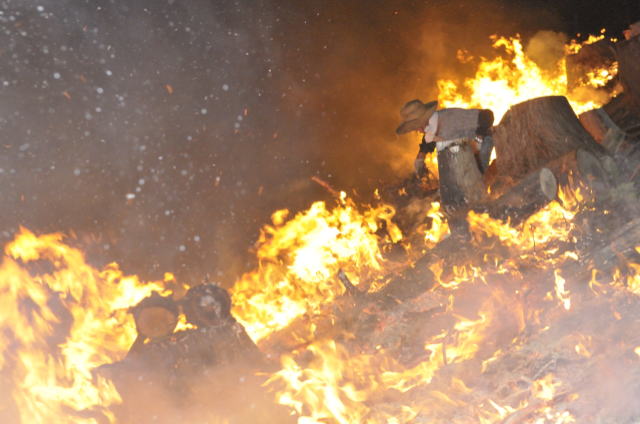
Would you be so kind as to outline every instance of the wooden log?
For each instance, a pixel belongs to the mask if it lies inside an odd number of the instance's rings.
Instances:
[[[543,168],[528,175],[519,183],[499,198],[484,207],[476,208],[476,212],[487,212],[491,217],[505,221],[510,220],[512,225],[518,225],[557,196],[557,180],[553,173],[547,168]]]
[[[579,119],[584,127],[594,139],[596,141],[601,145],[608,131],[612,129],[619,131],[621,131],[618,125],[614,122],[604,108],[598,108],[583,113],[579,115]]]
[[[614,98],[608,103],[602,107],[606,112],[614,123],[632,140],[640,141],[640,114],[634,112],[634,111],[629,105],[631,95],[623,92]]]
[[[604,149],[598,145],[580,123],[565,97],[559,96],[549,96],[529,100],[511,107],[498,126],[494,128],[494,142],[496,150],[498,174],[519,178],[542,167],[547,163],[567,153],[581,148],[593,152],[603,153]]]
[[[580,261],[570,262],[562,268],[562,275],[571,275],[574,281],[586,282],[590,280],[593,269],[603,272],[610,272],[627,263],[633,263],[637,262],[637,253],[636,249],[640,235],[640,218],[635,218],[618,228],[610,232],[609,236],[606,240],[600,241],[597,244],[592,242],[589,249],[581,253]]]
[[[177,304],[169,297],[162,296],[154,291],[152,295],[144,299],[131,309],[134,319],[138,336],[130,350],[132,352],[136,351],[141,348],[146,340],[159,340],[172,334],[178,322],[179,313]]]
[[[546,165],[556,176],[559,186],[573,190],[581,185],[591,188],[589,193],[583,192],[582,194],[586,196],[593,194],[596,198],[604,198],[613,183],[613,177],[608,169],[610,157],[606,155],[597,155],[589,151],[582,149],[570,152],[550,162]]]
[[[476,158],[469,141],[464,140],[438,150],[438,169],[440,181],[440,197],[445,211],[451,216],[467,211],[469,206],[478,203],[484,198],[486,191]]]
[[[213,283],[205,283],[190,288],[184,297],[181,302],[185,316],[188,322],[200,328],[217,325],[233,321],[230,311],[231,309],[231,300],[227,291]]]
[[[118,422],[129,423],[144,423],[153,421],[163,423],[190,422],[216,422],[220,419],[229,417],[229,422],[289,423],[288,417],[273,409],[272,398],[261,388],[266,378],[256,374],[276,371],[277,365],[269,363],[251,340],[241,325],[235,322],[228,322],[222,325],[204,327],[176,332],[171,337],[147,343],[121,361],[99,367],[95,372],[113,381],[124,402],[117,409]],[[188,410],[200,413],[197,418],[187,419],[184,412]],[[245,407],[254,402],[262,407],[255,409]],[[265,413],[277,415],[279,419],[267,419]],[[214,417],[204,417],[203,412],[211,413]],[[151,420],[151,416],[161,416],[159,420]]]

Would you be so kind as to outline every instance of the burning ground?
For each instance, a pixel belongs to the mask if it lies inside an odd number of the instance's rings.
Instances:
[[[331,200],[317,201],[297,212],[278,209],[261,229],[255,248],[255,267],[237,278],[230,289],[234,317],[260,349],[265,361],[235,362],[232,345],[222,338],[204,361],[189,351],[186,337],[201,334],[181,315],[174,333],[161,340],[144,343],[172,366],[149,371],[151,357],[132,363],[127,353],[137,340],[132,308],[154,293],[183,300],[189,282],[168,273],[156,282],[125,275],[118,265],[96,266],[83,253],[85,242],[58,234],[36,234],[21,228],[5,246],[0,273],[0,350],[1,388],[0,415],[4,422],[41,423],[153,422],[224,423],[272,422],[323,423],[635,423],[640,417],[637,404],[640,357],[639,247],[637,136],[617,105],[627,95],[616,76],[617,64],[593,68],[586,79],[569,84],[565,56],[602,40],[596,38],[571,43],[555,32],[532,38],[550,49],[538,49],[533,41],[524,47],[520,37],[492,37],[500,55],[491,60],[461,50],[457,56],[461,64],[475,69],[469,80],[442,77],[438,83],[442,106],[491,107],[499,119],[512,106],[543,95],[567,96],[576,114],[603,106],[617,121],[599,141],[605,152],[586,172],[576,155],[549,164],[559,183],[557,194],[521,217],[521,209],[500,221],[491,207],[473,209],[464,215],[469,229],[463,236],[450,229],[437,192],[435,157],[429,157],[430,179],[382,183],[369,199],[335,190],[318,178]],[[491,205],[518,187],[518,180],[504,179],[494,172],[486,205]],[[504,169],[505,156],[498,154],[493,170]],[[161,87],[170,96],[177,86]]]

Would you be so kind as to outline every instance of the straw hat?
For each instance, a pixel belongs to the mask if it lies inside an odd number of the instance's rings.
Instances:
[[[408,132],[419,130],[423,130],[427,124],[430,118],[436,110],[438,105],[436,100],[425,104],[421,100],[416,99],[406,103],[399,112],[403,120],[403,121],[396,130],[396,134],[404,134]]]

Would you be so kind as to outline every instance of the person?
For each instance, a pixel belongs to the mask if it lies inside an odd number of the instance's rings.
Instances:
[[[465,139],[475,140],[478,166],[483,173],[488,167],[493,144],[490,133],[493,122],[493,113],[487,109],[473,109],[451,108],[438,110],[438,101],[431,101],[425,104],[417,98],[406,103],[400,110],[402,121],[395,131],[400,135],[415,131],[421,132],[423,135],[414,164],[416,174],[420,177],[426,175],[426,167],[424,161],[427,154],[436,150],[441,151]]]

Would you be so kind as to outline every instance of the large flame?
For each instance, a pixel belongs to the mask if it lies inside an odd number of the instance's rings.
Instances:
[[[371,284],[380,274],[384,261],[381,250],[383,242],[398,242],[403,236],[391,219],[395,212],[392,207],[385,205],[360,212],[354,203],[343,193],[338,206],[330,210],[324,202],[316,202],[307,210],[285,222],[288,211],[284,210],[274,213],[272,217],[273,225],[264,226],[258,242],[257,255],[261,265],[254,271],[246,274],[233,286],[234,315],[245,327],[252,338],[257,341],[272,333],[285,327],[295,319],[306,313],[312,314],[344,292],[345,288],[339,281],[337,275],[341,269],[357,287],[365,279]]]
[[[23,228],[12,243],[6,246],[4,259],[0,268],[0,371],[13,388],[12,395],[22,423],[97,423],[99,419],[113,421],[109,406],[120,402],[120,397],[111,382],[91,372],[99,366],[122,358],[136,337],[134,324],[126,311],[154,290],[162,291],[161,282],[143,284],[135,277],[125,277],[115,263],[100,271],[87,264],[81,251],[64,243],[60,234],[37,236]],[[8,408],[7,399],[0,401],[0,408]]]
[[[438,80],[439,100],[441,107],[482,107],[493,111],[497,123],[511,106],[533,98],[550,95],[561,95],[567,97],[575,112],[579,113],[602,106],[608,99],[607,94],[594,96],[594,90],[590,91],[586,97],[581,89],[569,91],[566,73],[566,60],[562,59],[557,64],[556,69],[548,70],[542,68],[526,55],[519,36],[512,37],[492,36],[493,47],[504,53],[492,59],[480,59],[474,77],[465,79],[461,86],[451,79]],[[583,83],[585,87],[602,87],[617,74],[617,64],[610,67],[592,70]],[[590,44],[605,37],[590,38],[583,43],[573,42],[566,47],[567,53],[577,53],[582,45]],[[472,60],[468,57],[465,61]]]
[[[492,252],[477,260],[450,261],[443,255],[426,263],[414,262],[450,235],[438,202],[425,206],[420,216],[426,222],[413,234],[403,234],[393,221],[396,211],[390,205],[359,206],[342,192],[335,208],[321,201],[290,218],[287,210],[274,212],[271,224],[264,227],[255,248],[259,266],[241,277],[232,288],[233,314],[256,342],[267,340],[296,322],[308,326],[310,338],[280,357],[281,369],[271,374],[267,383],[277,402],[290,408],[300,424],[340,423],[393,424],[417,422],[446,423],[576,423],[568,409],[554,403],[559,397],[570,403],[580,397],[565,387],[565,380],[542,367],[544,372],[502,388],[487,388],[477,382],[497,364],[509,355],[512,361],[528,354],[523,346],[530,338],[546,334],[561,318],[583,308],[588,295],[640,295],[640,265],[632,264],[608,278],[594,271],[588,290],[570,290],[570,277],[559,270],[565,261],[575,261],[578,253],[569,250],[560,255],[558,245],[571,239],[575,217],[585,201],[580,190],[563,189],[559,197],[518,226],[471,212],[467,218],[472,239],[463,243]],[[111,407],[122,401],[112,383],[95,371],[98,366],[120,360],[135,340],[135,327],[127,310],[154,291],[164,291],[168,281],[144,283],[133,277],[125,277],[115,263],[99,271],[87,263],[81,251],[64,242],[60,234],[37,236],[24,229],[6,247],[0,271],[0,372],[12,400],[0,400],[0,411],[16,406],[21,423],[81,423],[116,422]],[[499,119],[514,103],[548,94],[570,95],[561,62],[556,73],[541,70],[524,52],[519,38],[494,37],[494,47],[504,49],[506,56],[480,62],[476,76],[463,83],[470,94],[464,96],[452,80],[439,82],[441,105],[491,108]],[[379,291],[395,275],[421,265],[420,271],[434,275],[434,288],[399,306],[409,317],[424,316],[436,309],[442,318],[432,329],[410,326],[419,355],[405,358],[397,352],[405,342],[399,333],[405,324],[391,313],[388,323],[378,321],[371,340],[357,340],[347,331],[338,338],[316,337],[313,320],[300,319],[327,312],[326,306],[342,296],[352,296],[353,315],[366,315],[380,306],[359,297]],[[592,358],[607,352],[592,334],[577,333],[571,340],[571,349],[578,358]],[[523,280],[524,267],[539,269],[550,275],[534,283]],[[615,70],[596,71],[590,84],[597,87],[609,80]],[[395,262],[388,253],[399,246],[410,252]],[[572,99],[577,112],[600,104]],[[627,348],[635,356],[640,354],[638,343]],[[498,400],[492,393],[517,391]],[[427,162],[435,175],[434,155]],[[575,53],[581,44],[573,44],[567,50]],[[491,394],[473,395],[480,388]],[[618,311],[611,312],[615,320],[620,320]],[[448,253],[455,257],[457,246]]]

